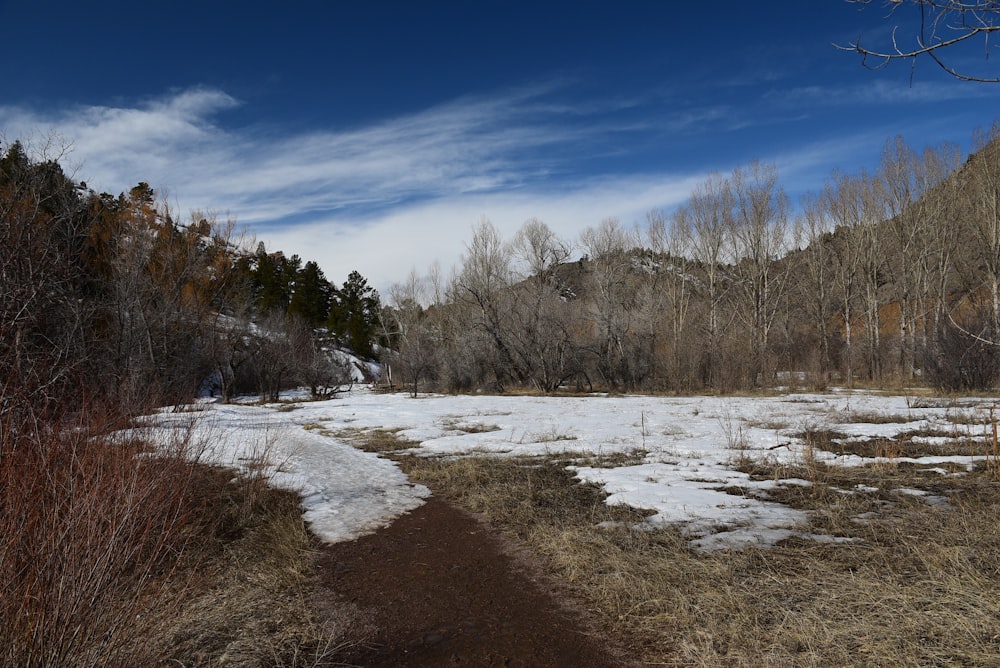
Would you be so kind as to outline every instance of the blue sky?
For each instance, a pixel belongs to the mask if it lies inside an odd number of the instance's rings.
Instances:
[[[950,140],[968,149],[974,128],[989,126],[999,112],[1000,86],[952,81],[927,61],[913,72],[903,63],[873,73],[855,55],[834,49],[859,37],[882,44],[902,15],[887,21],[880,5],[863,10],[842,0],[674,2],[359,1],[355,2],[70,2],[39,0],[0,0],[0,75],[0,132],[7,142],[20,138],[39,149],[48,144],[70,147],[62,162],[92,188],[116,193],[144,180],[162,192],[183,218],[194,208],[231,215],[267,245],[317,261],[335,283],[357,269],[381,290],[438,260],[446,271],[458,261],[475,224],[485,215],[509,237],[529,217],[538,217],[567,239],[613,215],[626,224],[642,221],[649,208],[674,208],[709,172],[727,172],[754,159],[774,162],[791,198],[818,187],[835,167],[849,172],[876,165],[884,141],[899,133],[917,148]]]

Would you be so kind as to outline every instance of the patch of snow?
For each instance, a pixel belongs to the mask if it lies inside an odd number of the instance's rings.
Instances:
[[[148,421],[167,443],[171,430],[190,430],[200,461],[255,472],[267,478],[270,484],[299,493],[302,497],[304,516],[312,531],[323,540],[330,542],[350,540],[388,524],[396,517],[419,506],[430,493],[426,487],[412,484],[393,462],[359,450],[338,440],[304,429],[290,417],[297,411],[281,412],[270,406],[224,405],[213,404],[210,411],[198,413],[162,413]]]
[[[898,488],[894,491],[900,494],[918,497],[930,505],[938,507],[945,507],[949,506],[949,500],[945,497],[933,494],[925,490],[910,488]]]
[[[165,413],[149,418],[165,429],[195,419],[212,462],[246,467],[261,443],[271,444],[273,482],[301,492],[306,515],[315,532],[327,540],[344,540],[372,529],[419,505],[429,491],[411,484],[393,462],[358,450],[330,435],[343,430],[398,430],[398,437],[416,442],[412,451],[423,456],[571,456],[577,463],[608,456],[641,454],[639,463],[623,466],[571,466],[576,477],[603,487],[609,504],[623,504],[652,511],[645,527],[681,526],[696,549],[718,549],[749,545],[771,545],[792,535],[800,535],[808,522],[806,513],[762,498],[779,486],[810,484],[801,479],[755,481],[736,469],[740,460],[794,465],[803,463],[805,443],[795,435],[807,429],[833,429],[859,437],[888,436],[916,428],[945,429],[955,410],[946,406],[912,407],[906,398],[854,391],[762,397],[696,397],[601,396],[581,397],[454,396],[377,393],[360,387],[333,400],[265,406],[202,404],[205,410],[195,414]],[[836,466],[863,466],[878,462],[912,462],[920,466],[973,465],[984,458],[969,456],[875,459],[816,450],[811,453],[817,461]],[[908,416],[909,422],[890,424],[841,423],[843,417],[859,413]],[[494,431],[463,431],[455,428],[462,424],[496,426]],[[854,491],[877,492],[877,488],[858,486]]]

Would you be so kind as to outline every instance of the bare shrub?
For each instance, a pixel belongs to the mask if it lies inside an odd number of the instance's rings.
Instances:
[[[198,504],[191,495],[192,464],[181,456],[182,442],[169,455],[153,460],[143,456],[149,449],[135,439],[125,442],[107,436],[109,424],[105,416],[94,414],[63,415],[56,412],[36,414],[37,422],[13,423],[6,413],[0,420],[0,588],[0,664],[24,666],[133,666],[153,663],[148,639],[163,621],[175,613],[188,583],[169,580],[182,561],[194,555]]]
[[[275,466],[272,446],[277,435],[269,431],[243,462],[244,473],[197,464],[199,448],[212,446],[191,438],[192,430],[183,428],[166,444],[160,437],[155,452],[143,429],[120,430],[126,423],[107,410],[70,413],[30,406],[0,415],[0,666],[91,666],[216,665],[230,661],[242,666],[328,666],[350,633],[351,616],[340,610],[318,610],[310,589],[315,545],[304,524],[297,494],[275,490],[266,485]]]
[[[927,382],[941,390],[954,392],[963,391],[989,390],[995,386],[1000,374],[1000,347],[973,333],[980,330],[986,335],[988,324],[983,314],[962,326],[942,325],[936,339],[936,346],[929,347],[923,354],[923,368]]]

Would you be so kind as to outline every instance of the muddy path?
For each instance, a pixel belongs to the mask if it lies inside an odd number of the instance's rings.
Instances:
[[[605,667],[629,665],[611,640],[589,626],[584,611],[574,608],[530,559],[512,548],[506,540],[477,517],[433,496],[425,505],[397,519],[391,526],[355,541],[324,546],[318,562],[322,590],[356,609],[362,626],[367,628],[366,640],[336,657],[349,665],[398,667],[473,666],[528,666]]]

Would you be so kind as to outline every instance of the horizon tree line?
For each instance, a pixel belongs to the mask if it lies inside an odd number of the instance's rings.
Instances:
[[[426,279],[415,274],[390,290],[385,319],[393,359],[413,393],[421,387],[452,391],[528,387],[547,393],[563,388],[621,391],[731,391],[794,384],[907,384],[919,381],[949,390],[992,388],[1000,368],[1000,125],[975,133],[975,153],[963,163],[959,149],[948,144],[916,151],[899,136],[887,141],[876,171],[833,172],[818,191],[804,196],[796,214],[772,164],[756,162],[708,177],[673,211],[650,210],[643,224],[628,226],[611,217],[583,230],[575,242],[560,238],[542,221],[530,218],[509,240],[485,217],[476,226],[459,265],[445,282],[436,266]]]
[[[976,152],[964,162],[957,148],[945,145],[916,151],[898,136],[886,142],[878,169],[851,174],[836,171],[794,211],[773,164],[756,162],[708,177],[673,211],[654,210],[634,226],[610,217],[584,229],[576,240],[561,239],[541,220],[531,218],[508,240],[484,217],[475,228],[459,266],[446,278],[438,265],[391,288],[387,305],[356,270],[336,287],[317,264],[239,238],[234,222],[197,211],[182,225],[146,182],[116,196],[92,191],[64,175],[57,160],[34,160],[17,141],[0,156],[0,210],[6,259],[0,303],[0,369],[5,387],[42,396],[62,396],[88,378],[88,391],[126,402],[153,397],[167,404],[193,395],[209,376],[224,399],[253,388],[271,399],[288,383],[306,384],[319,396],[350,381],[334,349],[341,347],[386,362],[410,391],[494,389],[725,392],[799,383],[891,384],[922,382],[950,389],[991,387],[1000,369],[996,347],[1000,338],[1000,129],[976,132]]]

